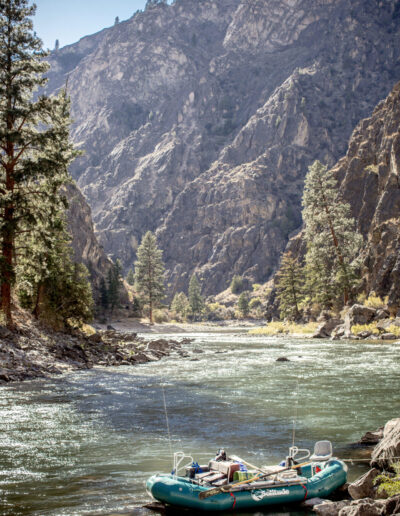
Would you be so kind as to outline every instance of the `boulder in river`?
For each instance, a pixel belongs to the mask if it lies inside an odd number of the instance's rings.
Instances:
[[[286,357],[279,357],[275,360],[278,362],[289,362],[290,360]]]
[[[376,445],[383,437],[383,428],[385,427],[381,427],[374,431],[367,431],[361,438],[359,442],[359,444],[370,446],[368,445]]]
[[[348,311],[345,316],[344,322],[345,330],[345,334],[348,338],[351,334],[351,329],[353,325],[360,324],[368,324],[375,318],[377,311],[373,308],[372,308],[357,304],[354,304]]]
[[[381,469],[389,469],[393,462],[400,460],[395,458],[400,457],[400,418],[396,418],[387,422],[383,431],[383,438],[373,450],[371,458],[371,466],[380,468]]]
[[[377,489],[374,484],[374,480],[380,473],[377,469],[373,468],[359,478],[348,486],[348,491],[353,500],[358,500],[364,498],[376,498]]]
[[[379,337],[383,340],[396,340],[398,338],[395,334],[391,333],[384,333]]]
[[[312,336],[312,338],[327,338],[331,336],[333,330],[343,323],[343,321],[339,319],[329,319],[324,322],[318,327],[316,331]]]

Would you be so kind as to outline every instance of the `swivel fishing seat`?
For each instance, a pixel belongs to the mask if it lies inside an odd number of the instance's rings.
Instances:
[[[310,460],[318,462],[325,461],[327,461],[332,458],[333,451],[332,450],[332,445],[330,441],[324,440],[326,441],[319,441],[315,443],[313,455],[311,455]]]

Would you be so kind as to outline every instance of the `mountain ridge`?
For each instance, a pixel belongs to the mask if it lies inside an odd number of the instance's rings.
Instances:
[[[400,3],[393,0],[381,6],[370,0],[362,2],[294,0],[261,2],[177,0],[173,5],[159,5],[113,27],[52,54],[49,90],[68,81],[74,120],[73,139],[87,151],[71,170],[91,206],[98,235],[107,253],[122,259],[125,269],[132,266],[140,239],[147,230],[156,231],[166,264],[171,291],[186,290],[190,275],[196,271],[203,280],[206,295],[225,289],[233,274],[245,275],[252,282],[264,282],[274,273],[291,232],[301,225],[301,197],[303,181],[308,165],[317,158],[331,166],[345,153],[347,141],[358,120],[368,116],[379,100],[385,97],[400,76],[398,41],[400,29]]]

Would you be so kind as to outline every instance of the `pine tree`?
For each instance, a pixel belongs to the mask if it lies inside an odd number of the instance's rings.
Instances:
[[[290,320],[298,320],[300,316],[299,304],[302,298],[303,280],[303,272],[298,260],[294,258],[290,252],[283,255],[279,271],[276,276],[277,280],[277,295],[279,302],[280,314],[282,319],[286,318]]]
[[[31,310],[37,319],[44,317],[44,320],[57,328],[62,328],[71,325],[75,326],[92,319],[93,301],[92,292],[88,277],[88,272],[85,266],[73,262],[72,249],[70,243],[71,239],[65,228],[65,215],[61,216],[58,230],[52,228],[51,237],[55,239],[45,243],[40,239],[35,239],[34,234],[29,234],[26,243],[29,249],[29,255],[23,255],[16,266],[17,284],[17,290],[22,306]]]
[[[242,292],[239,297],[238,300],[238,308],[239,310],[243,316],[247,316],[250,310],[249,305],[249,300],[248,293],[246,292]]]
[[[103,309],[106,310],[108,309],[108,292],[106,284],[104,277],[102,277],[100,281],[100,288],[99,286],[100,294],[100,304]]]
[[[121,276],[122,270],[121,262],[118,258],[110,269],[108,273],[108,283],[107,298],[108,304],[111,310],[111,315],[115,309],[119,305],[120,293],[122,278]]]
[[[201,313],[204,307],[204,301],[201,295],[201,286],[195,274],[193,274],[191,278],[189,283],[188,296],[190,308],[191,313],[196,317]]]
[[[171,304],[171,310],[179,314],[183,317],[187,317],[186,316],[190,310],[189,300],[188,299],[184,292],[178,292],[180,293],[176,293]]]
[[[60,46],[59,39],[56,39],[55,41],[55,45],[54,50],[57,51],[58,51]]]
[[[340,198],[336,179],[328,169],[317,160],[309,168],[305,181],[303,200],[303,218],[305,225],[305,237],[307,244],[307,250],[306,261],[317,283],[328,279],[336,296],[341,295],[345,305],[348,301],[357,279],[356,273],[357,265],[355,261],[362,244],[362,236],[356,231],[354,219],[350,216],[350,206]],[[333,303],[334,299],[329,300]]]
[[[134,273],[132,269],[129,269],[127,276],[126,275],[126,280],[129,285],[133,286],[135,282],[134,275]]]
[[[243,279],[242,277],[238,275],[234,275],[231,282],[230,287],[232,293],[235,294],[240,294],[243,289]]]
[[[135,263],[135,286],[142,299],[149,307],[149,314],[150,324],[153,324],[153,310],[164,297],[164,265],[162,259],[162,251],[158,249],[155,235],[152,232],[148,231],[143,238],[137,252],[137,260]]]
[[[69,139],[69,104],[64,91],[57,97],[49,98],[43,95],[34,100],[33,94],[36,89],[44,86],[46,80],[43,76],[48,68],[40,39],[36,37],[30,17],[35,14],[35,6],[29,7],[28,0],[0,0],[0,145],[2,150],[0,164],[0,251],[1,307],[9,327],[13,326],[11,307],[11,289],[16,277],[15,264],[26,248],[24,244],[25,238],[40,225],[44,229],[46,219],[54,220],[53,212],[58,210],[61,197],[59,188],[69,180],[67,168],[75,153]],[[39,235],[45,242],[49,227]]]
[[[115,17],[114,25],[120,24],[119,23],[120,21],[118,16]]]

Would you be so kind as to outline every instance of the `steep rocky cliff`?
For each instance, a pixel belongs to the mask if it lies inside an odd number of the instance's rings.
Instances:
[[[72,236],[72,245],[74,252],[74,259],[79,263],[83,263],[88,268],[94,293],[96,300],[98,296],[101,278],[106,278],[108,272],[112,265],[111,261],[107,256],[95,236],[90,207],[88,205],[83,195],[74,183],[67,186],[67,195],[69,207],[67,213],[69,230]]]
[[[203,277],[207,294],[223,290],[234,273],[245,274],[251,281],[264,282],[276,267],[291,232],[301,225],[300,208],[303,180],[308,165],[317,158],[332,166],[345,152],[348,139],[357,121],[369,114],[380,99],[384,98],[400,77],[400,1],[339,0],[176,0],[173,5],[160,4],[115,26],[52,54],[49,89],[53,91],[68,80],[74,120],[73,139],[85,149],[85,155],[75,162],[72,173],[90,202],[99,237],[106,251],[121,258],[125,267],[131,267],[141,236],[148,230],[157,231],[172,290],[185,288],[194,269]]]
[[[337,177],[341,196],[349,203],[359,231],[365,238],[361,253],[362,261],[361,271],[362,282],[359,289],[368,295],[374,293],[382,298],[388,297],[388,307],[395,315],[400,308],[400,82],[393,89],[387,98],[379,103],[370,117],[360,121],[351,135],[346,155],[329,171]],[[306,251],[306,245],[301,231],[288,242],[287,250],[302,260]],[[279,314],[275,286],[271,283],[271,290],[268,302],[268,317],[275,317]]]
[[[382,297],[389,295],[389,306],[395,312],[400,306],[400,82],[395,87],[388,97],[377,106],[371,117],[361,121],[356,128],[351,137],[347,154],[331,171],[339,178],[342,195],[350,204],[359,229],[365,238],[362,273],[366,293],[374,292]]]

